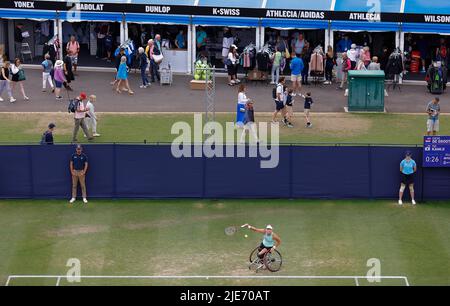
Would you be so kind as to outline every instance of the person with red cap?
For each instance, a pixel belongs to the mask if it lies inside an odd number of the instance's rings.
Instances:
[[[86,115],[89,111],[89,108],[86,106],[84,101],[88,98],[85,92],[81,92],[79,96],[78,98],[77,96],[77,105],[76,110],[74,114],[74,126],[72,139],[72,143],[74,143],[78,142],[77,137],[77,136],[80,126],[89,140],[93,140],[94,139],[92,135],[87,127],[85,120]]]

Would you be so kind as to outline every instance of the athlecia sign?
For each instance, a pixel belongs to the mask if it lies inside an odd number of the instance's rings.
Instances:
[[[430,23],[450,24],[450,15],[440,14],[412,14],[390,13],[377,13],[333,11],[309,10],[273,9],[249,8],[223,7],[188,6],[178,5],[161,5],[141,4],[119,3],[103,3],[48,1],[30,1],[8,0],[0,0],[0,9],[48,10],[55,11],[67,11],[72,9],[83,11],[133,13],[162,14],[185,15],[214,16],[263,18],[295,19],[318,20],[370,21],[399,22]]]

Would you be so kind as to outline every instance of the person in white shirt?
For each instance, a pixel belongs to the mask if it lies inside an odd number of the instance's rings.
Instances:
[[[351,68],[352,70],[355,69],[357,62],[358,55],[358,51],[356,49],[356,44],[352,44],[351,47],[351,49],[347,51],[347,55],[351,62]]]
[[[77,96],[77,101],[78,101],[76,109],[74,115],[74,126],[72,138],[72,143],[74,143],[78,142],[77,137],[78,132],[81,125],[81,127],[85,135],[87,135],[89,141],[94,139],[90,133],[86,125],[85,118],[86,120],[86,115],[89,111],[89,110],[85,105],[83,101],[87,99],[86,93],[82,92],[78,98]]]
[[[223,58],[227,58],[231,45],[232,46],[234,42],[234,38],[229,28],[224,28],[223,39],[222,54]]]
[[[86,119],[86,124],[88,128],[92,133],[92,136],[97,137],[101,136],[97,132],[97,123],[98,119],[95,112],[95,108],[94,103],[96,103],[96,96],[94,95],[90,95],[87,103],[86,106],[88,110],[86,114],[87,114]]]
[[[228,75],[228,81],[229,81],[228,85],[233,86],[241,82],[237,78],[237,66],[238,60],[237,47],[233,44],[230,48],[230,52],[228,53],[228,57],[225,64],[226,64]]]

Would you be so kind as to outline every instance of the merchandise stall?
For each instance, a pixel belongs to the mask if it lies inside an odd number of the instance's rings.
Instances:
[[[126,14],[125,17],[127,30],[126,33],[127,37],[135,42],[136,47],[141,46],[145,48],[149,39],[154,38],[156,34],[160,34],[162,41],[162,51],[164,56],[163,65],[165,66],[170,65],[173,72],[182,73],[189,73],[191,70],[191,65],[190,54],[191,44],[189,40],[191,36],[190,17],[181,15],[163,15],[165,16],[146,14]]]
[[[201,54],[208,58],[208,62],[217,68],[224,68],[224,59],[227,55],[230,46],[234,44],[238,49],[238,53],[242,53],[249,45],[258,45],[259,30],[260,22],[259,18],[229,17],[239,12],[234,9],[229,9],[229,14],[221,14],[226,16],[192,16],[194,45],[195,49],[192,60],[193,63]],[[260,8],[262,3],[258,0],[228,0],[226,6],[232,8]],[[207,7],[212,7],[217,5],[217,0],[199,0],[197,5]],[[203,41],[202,37],[206,38]]]
[[[42,59],[43,53],[45,46],[53,36],[56,30],[55,28],[56,24],[55,20],[57,15],[56,11],[36,10],[37,11],[20,9],[19,10],[7,9],[0,9],[0,53],[8,55],[9,59],[18,58],[22,59],[27,63],[36,63]]]
[[[450,44],[450,7],[447,0],[434,0],[431,6],[429,1],[421,0],[408,0],[405,4],[404,12],[408,19],[415,22],[406,22],[402,24],[402,47],[408,54],[407,58],[408,62],[407,68],[409,73],[406,74],[405,79],[416,80],[425,80],[425,73],[434,62],[440,62],[449,69],[450,67],[450,54],[449,50]]]
[[[80,53],[78,59],[78,66],[110,66],[109,61],[111,61],[115,47],[121,43],[121,24],[123,20],[123,13],[91,12],[77,12],[69,11],[67,12],[61,12],[59,16],[59,21],[61,25],[59,36],[61,37],[62,45],[61,51],[64,55],[66,51],[66,46],[73,34],[80,45]],[[105,44],[105,36],[110,35],[111,44],[106,49]]]

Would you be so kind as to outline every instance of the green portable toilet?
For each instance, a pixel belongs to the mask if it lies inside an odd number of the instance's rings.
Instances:
[[[377,111],[384,112],[384,85],[385,75],[384,71],[378,70],[373,71],[365,70],[350,70],[348,73],[348,86],[349,90],[348,95],[348,111]]]

